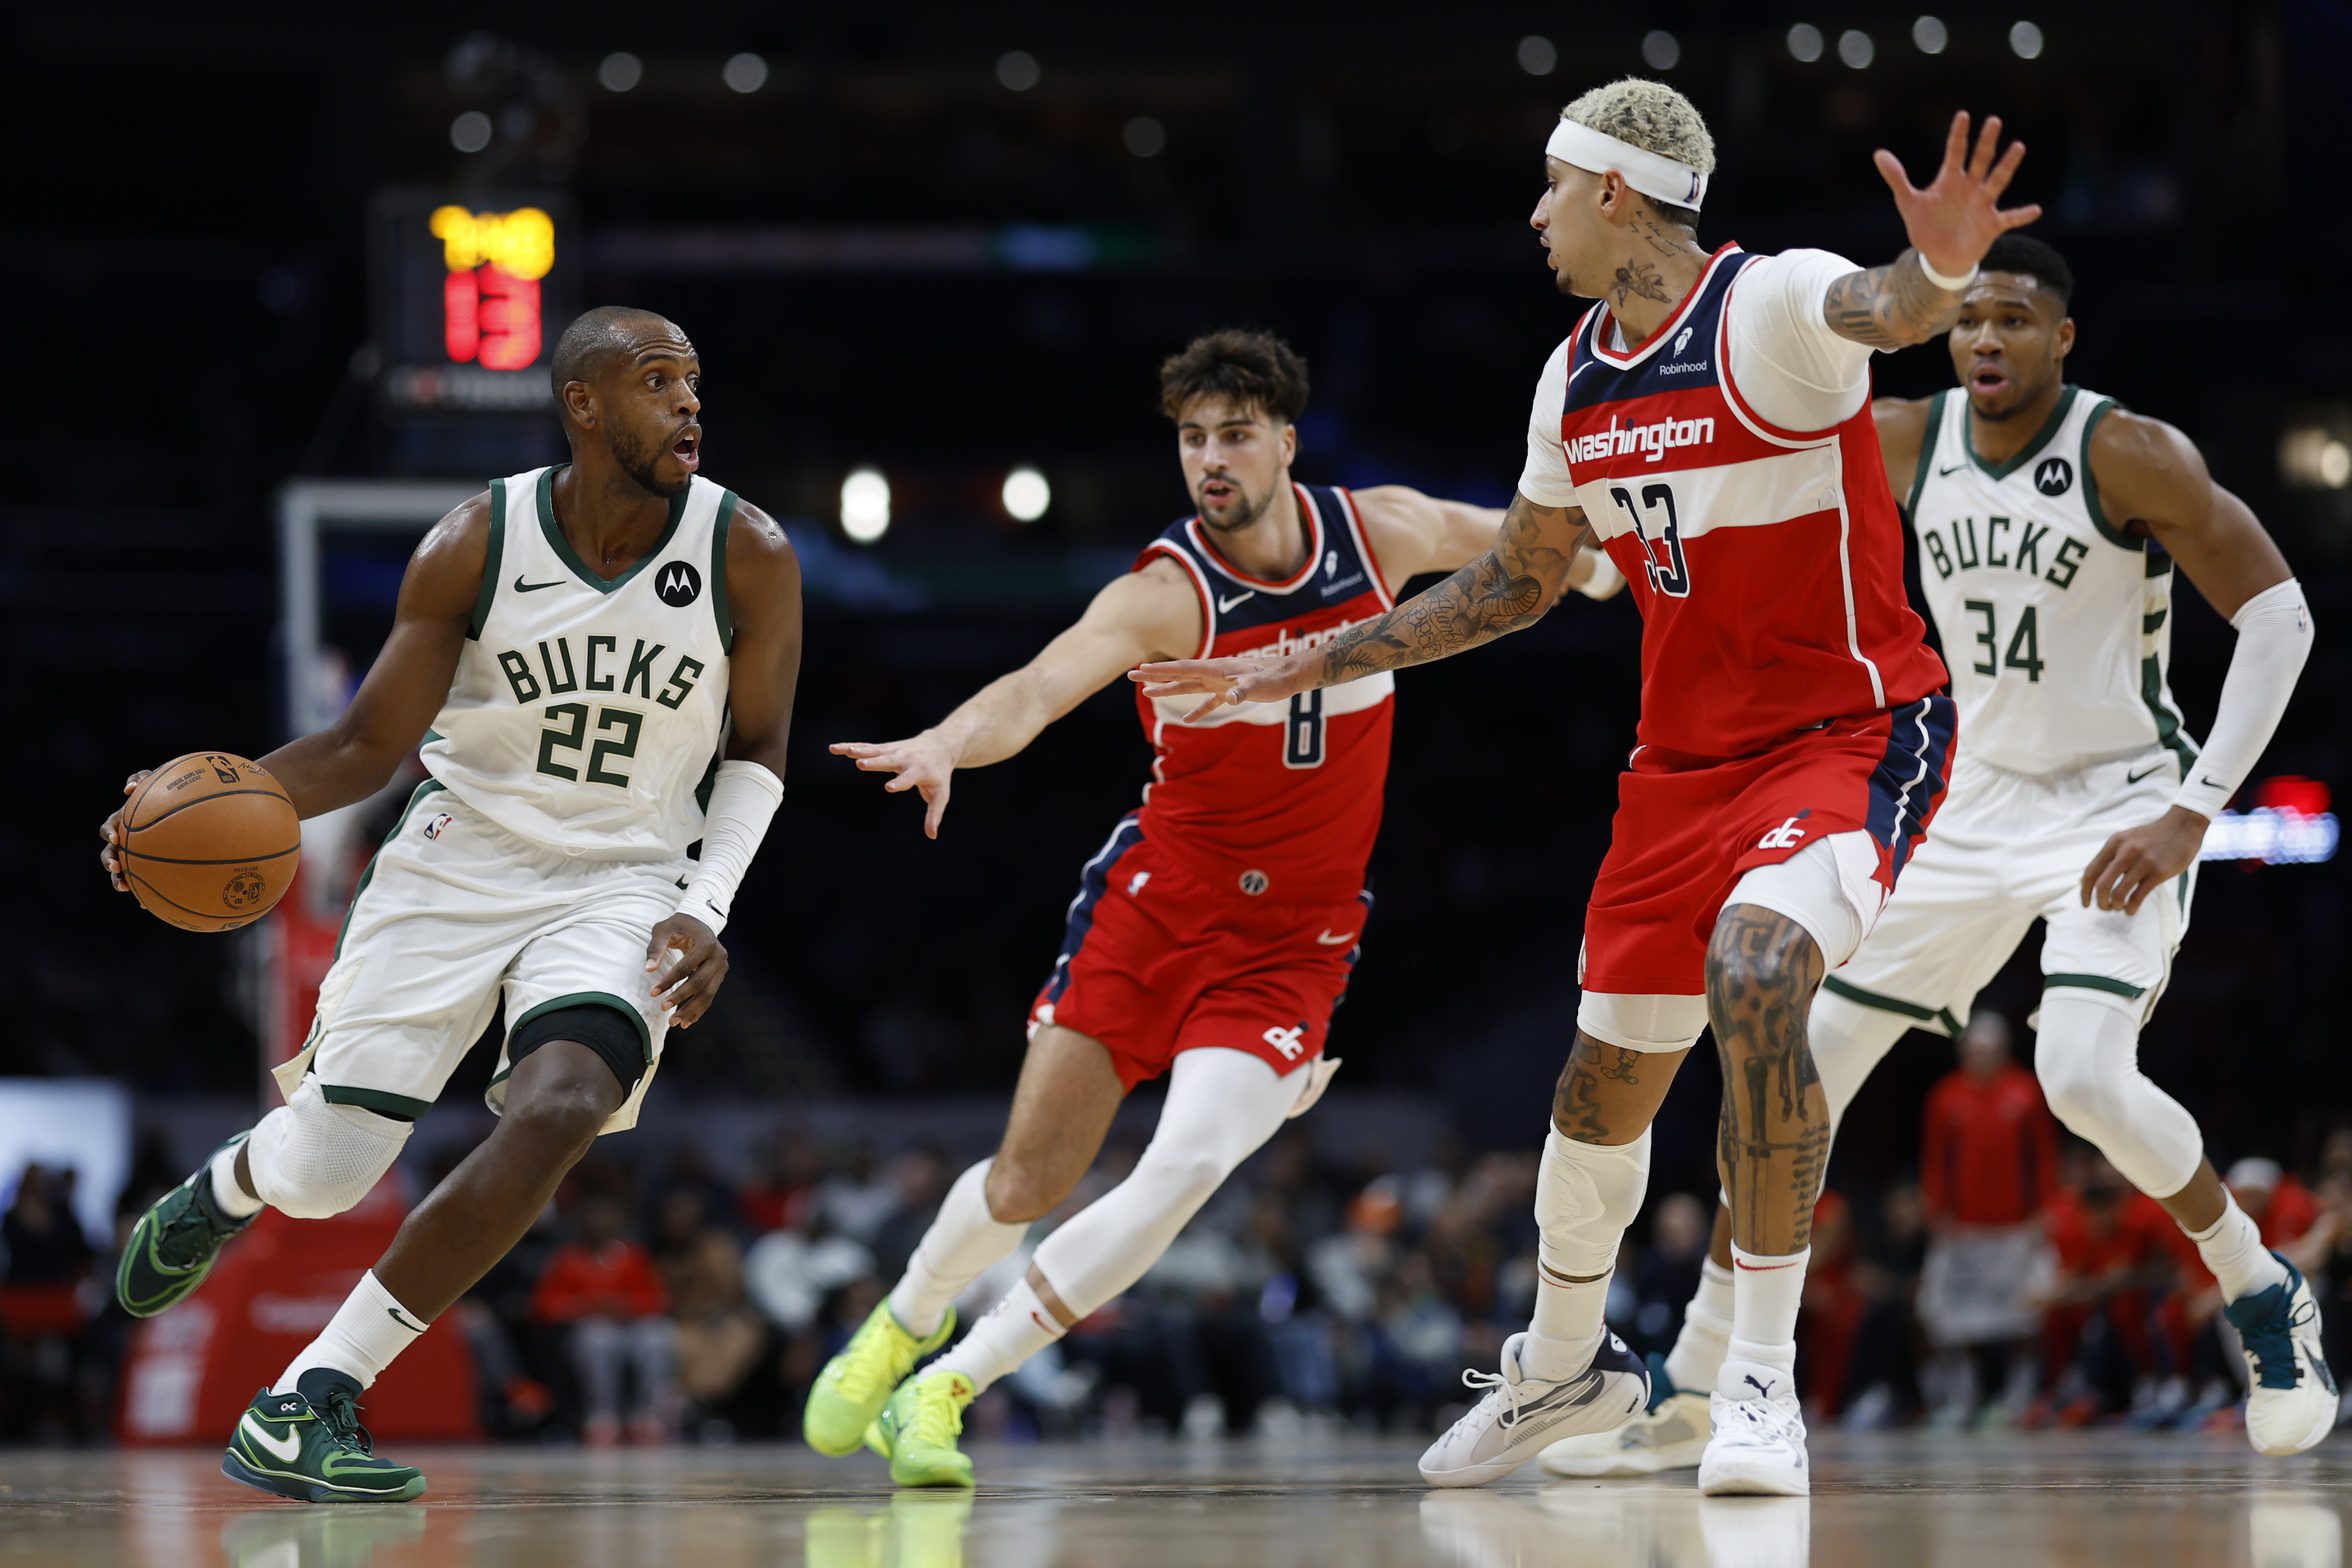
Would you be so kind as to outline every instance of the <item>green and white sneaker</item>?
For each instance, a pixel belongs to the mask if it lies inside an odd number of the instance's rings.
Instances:
[[[258,1392],[234,1431],[221,1465],[223,1475],[261,1490],[302,1501],[324,1503],[409,1501],[426,1491],[426,1482],[420,1470],[374,1457],[370,1436],[357,1420],[358,1383],[347,1375],[318,1368],[301,1375],[296,1393]]]
[[[951,1306],[933,1334],[919,1340],[898,1323],[886,1298],[877,1305],[844,1348],[827,1363],[813,1383],[804,1410],[804,1437],[813,1449],[835,1458],[854,1453],[893,1392],[921,1359],[942,1347],[953,1333],[956,1320]]]
[[[222,1144],[191,1177],[156,1201],[137,1222],[118,1264],[115,1293],[122,1308],[136,1318],[156,1316],[195,1291],[209,1273],[221,1249],[259,1215],[235,1219],[220,1211],[211,1193],[210,1169],[220,1152],[243,1143],[250,1134],[241,1132]]]
[[[970,1378],[959,1372],[941,1369],[927,1372],[904,1383],[895,1391],[867,1435],[868,1444],[889,1458],[893,1483],[908,1487],[973,1487],[972,1461],[957,1448],[963,1412],[978,1392]]]

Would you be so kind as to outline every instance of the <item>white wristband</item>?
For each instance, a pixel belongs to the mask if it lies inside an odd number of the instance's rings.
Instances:
[[[1958,292],[1964,290],[1978,278],[1982,267],[1973,264],[1965,274],[1957,277],[1949,277],[1939,272],[1928,260],[1923,252],[1916,252],[1917,260],[1924,276],[1938,287],[1949,292]]]
[[[1590,545],[1584,553],[1590,558],[1590,568],[1585,581],[1578,585],[1577,592],[1594,601],[1606,601],[1626,586],[1626,580],[1611,558],[1596,545]]]
[[[716,935],[725,928],[736,892],[783,798],[783,782],[761,764],[746,760],[728,760],[717,767],[707,814],[701,855],[677,911],[706,925]]]

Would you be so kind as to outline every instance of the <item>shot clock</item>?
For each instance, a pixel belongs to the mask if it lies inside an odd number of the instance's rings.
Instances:
[[[465,196],[401,189],[378,194],[373,209],[373,305],[379,402],[391,413],[541,413],[553,405],[545,369],[555,336],[576,310],[577,236],[569,200],[552,193],[475,193]]]

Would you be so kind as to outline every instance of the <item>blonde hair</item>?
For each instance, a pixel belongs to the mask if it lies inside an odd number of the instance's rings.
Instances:
[[[1715,145],[1701,114],[1685,95],[1662,83],[1628,76],[1585,93],[1562,110],[1562,118],[1618,139],[1640,149],[1675,159],[1705,174],[1713,173],[1716,162]]]

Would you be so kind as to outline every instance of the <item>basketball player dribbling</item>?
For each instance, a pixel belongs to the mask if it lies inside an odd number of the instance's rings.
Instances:
[[[427,774],[355,890],[305,1048],[274,1074],[287,1099],[146,1212],[127,1243],[115,1287],[125,1311],[150,1317],[186,1298],[265,1204],[298,1219],[337,1215],[370,1193],[503,999],[508,1032],[489,1098],[499,1125],[417,1208],[315,1341],[250,1402],[221,1466],[244,1484],[310,1502],[408,1500],[425,1490],[421,1471],[377,1456],[356,1417],[359,1398],[392,1361],[518,1241],[598,1135],[632,1127],[670,1026],[689,1027],[707,1011],[729,968],[719,933],[778,804],[802,640],[798,565],[783,532],[760,511],[701,476],[700,359],[678,327],[648,312],[602,307],[570,324],[551,363],[572,462],[495,481],[435,525],[410,558],[388,640],[342,718],[262,759],[305,818],[369,799],[419,745]],[[102,825],[102,864],[119,890],[120,812]]]
[[[1194,722],[1452,654],[1533,623],[1558,599],[1566,570],[1594,537],[1627,575],[1644,618],[1641,723],[1586,919],[1576,1043],[1559,1082],[1538,1180],[1539,1273],[1532,1327],[1505,1343],[1500,1371],[1465,1374],[1482,1397],[1421,1459],[1432,1485],[1479,1485],[1508,1474],[1556,1439],[1621,1426],[1647,1399],[1646,1371],[1602,1323],[1613,1261],[1646,1187],[1650,1124],[1677,1066],[1711,1022],[1725,1082],[1718,1162],[1732,1213],[1735,1334],[1713,1391],[1713,1435],[1700,1470],[1701,1492],[1803,1495],[1810,1487],[1802,1418],[1793,1383],[1795,1323],[1830,1129],[1803,1027],[1812,993],[1858,947],[1937,808],[1953,748],[1945,674],[1904,598],[1901,524],[1869,421],[1869,355],[1945,331],[1991,242],[2039,212],[1997,207],[2023,154],[1989,120],[1971,150],[1966,115],[1956,117],[1932,185],[1914,190],[1892,153],[1877,154],[1912,244],[1896,263],[1866,270],[1819,250],[1764,256],[1699,246],[1694,230],[1715,155],[1703,118],[1672,88],[1631,78],[1594,90],[1566,108],[1546,147],[1546,186],[1531,217],[1562,291],[1598,299],[1540,378],[1518,494],[1496,548],[1435,589],[1313,650],[1141,668],[1133,676],[1154,699],[1199,694]]]
[[[2046,922],[2035,1066],[2052,1112],[2169,1212],[2215,1276],[2248,1364],[2247,1436],[2265,1454],[2302,1452],[2333,1429],[2338,1401],[2311,1289],[2291,1263],[2268,1250],[2207,1159],[2194,1118],[2138,1068],[2139,1032],[2165,986],[2188,920],[2197,855],[2211,819],[2250,773],[2286,708],[2312,641],[2312,620],[2288,563],[2247,506],[2215,482],[2183,433],[2064,380],[2075,333],[2072,268],[2046,243],[2012,234],[1994,243],[1947,339],[1961,393],[1877,403],[1874,420],[1891,482],[1907,490],[1928,605],[1950,655],[1965,744],[1945,807],[1877,927],[1812,1002],[1808,1029],[1833,1128],[1868,1074],[1909,1028],[1951,1033],[2038,918]],[[1709,1431],[1705,1406],[1685,1392],[1711,1385],[1728,1346],[1728,1238],[1719,1215],[1716,1247],[1672,1352],[1654,1365],[1651,1406],[1619,1432],[1565,1441],[1544,1453],[1545,1468],[1574,1477],[1652,1473],[1697,1463]],[[2174,566],[2238,631],[2211,737],[2199,751],[2168,692]],[[1983,1267],[2020,1271],[1994,1248]]]
[[[1371,905],[1363,877],[1379,824],[1390,747],[1393,681],[1386,674],[1331,693],[1305,692],[1285,710],[1238,710],[1212,726],[1179,726],[1177,706],[1138,698],[1141,721],[1155,751],[1152,784],[1084,869],[1059,959],[1032,1007],[1029,1042],[1000,1149],[958,1179],[895,1287],[813,1384],[803,1433],[821,1453],[849,1454],[863,1441],[886,1455],[899,1485],[971,1486],[972,1463],[955,1442],[970,1400],[1139,1279],[1232,1170],[1318,1097],[1337,1063],[1323,1055],[1332,1012],[1344,993]],[[1198,513],[1168,528],[1028,665],[992,683],[932,728],[906,740],[831,748],[925,799],[925,832],[936,837],[955,771],[1007,760],[1080,702],[1146,658],[1316,646],[1387,610],[1408,577],[1457,568],[1492,543],[1500,514],[1390,485],[1355,494],[1291,479],[1307,369],[1290,347],[1264,332],[1223,331],[1199,338],[1162,367],[1162,408],[1177,427],[1180,463]],[[933,1366],[908,1374],[954,1332],[953,1299],[1063,1199],[1092,1163],[1127,1092],[1164,1072],[1171,1080],[1156,1132],[1130,1175],[1043,1240],[1024,1279]],[[1611,572],[1572,580],[1597,598],[1618,586]]]

